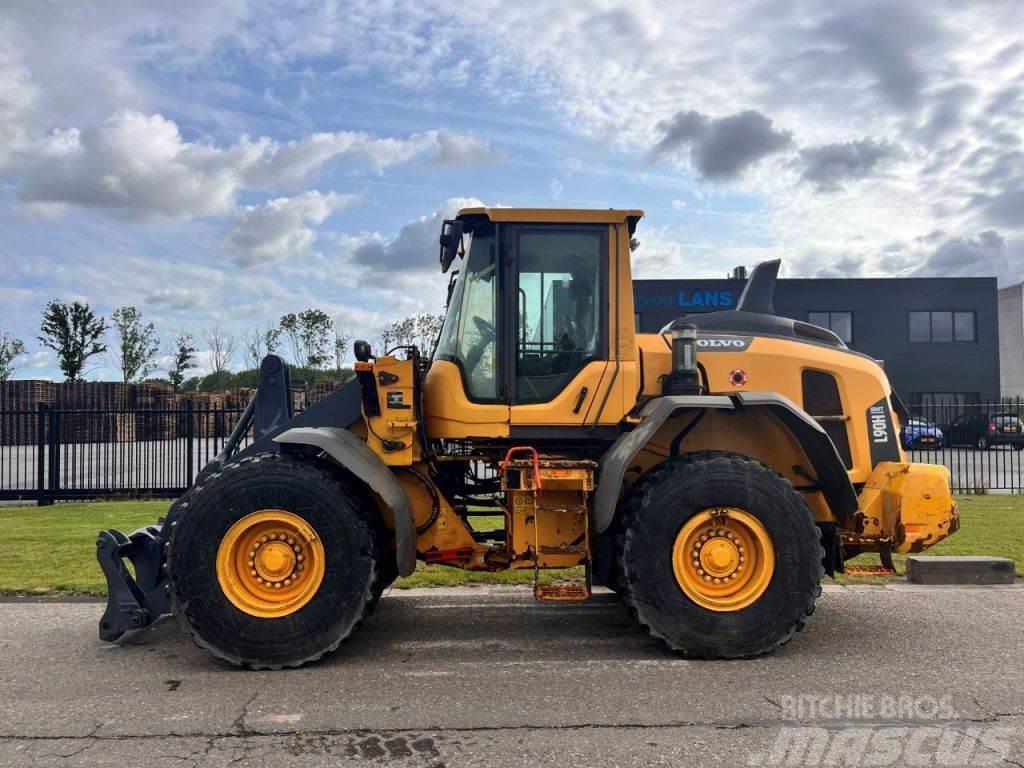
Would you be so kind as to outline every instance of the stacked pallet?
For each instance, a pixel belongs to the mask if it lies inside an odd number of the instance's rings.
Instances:
[[[168,384],[156,383],[127,384],[119,382],[55,382],[39,380],[0,381],[0,445],[29,445],[38,442],[38,406],[42,403],[60,412],[60,441],[68,443],[101,443],[164,440],[195,436],[226,436],[253,395],[254,388],[236,388],[220,392],[192,392],[176,393]],[[304,381],[294,380],[291,387],[292,407],[296,412],[319,402],[339,388],[343,383],[319,381],[309,387]],[[190,407],[193,414],[190,430],[186,413]]]

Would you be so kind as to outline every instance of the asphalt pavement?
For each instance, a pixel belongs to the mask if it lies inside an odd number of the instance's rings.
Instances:
[[[405,766],[637,766],[822,764],[925,764],[1024,764],[1024,586],[1003,587],[828,587],[805,631],[772,656],[736,662],[689,661],[670,655],[639,631],[612,594],[601,594],[585,605],[537,605],[527,590],[510,588],[392,591],[356,637],[327,660],[299,670],[257,673],[228,668],[192,645],[171,619],[114,646],[96,639],[97,603],[0,603],[0,766],[304,766],[383,764]]]

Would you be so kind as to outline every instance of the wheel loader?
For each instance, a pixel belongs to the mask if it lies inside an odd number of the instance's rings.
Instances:
[[[859,553],[919,552],[956,531],[959,521],[946,467],[908,463],[898,437],[907,415],[878,361],[850,349],[833,332],[773,313],[772,296],[780,262],[765,262],[754,268],[736,308],[682,316],[657,333],[637,333],[629,248],[642,211],[466,208],[440,228],[440,267],[449,277],[446,317],[430,356],[413,345],[378,351],[357,340],[354,379],[314,406],[293,413],[287,365],[273,354],[262,361],[259,386],[222,451],[160,521],[128,535],[108,530],[98,536],[98,560],[107,577],[109,601],[100,623],[100,638],[111,641],[168,613],[176,614],[199,645],[226,662],[256,669],[296,667],[334,650],[359,627],[390,583],[424,563],[475,571],[532,570],[535,599],[556,604],[589,599],[595,581],[615,591],[641,628],[680,655],[696,658],[745,658],[769,652],[789,640],[813,611],[822,578]],[[477,530],[477,517],[499,515],[505,522],[499,530]],[[538,578],[544,569],[570,569],[562,582]]]

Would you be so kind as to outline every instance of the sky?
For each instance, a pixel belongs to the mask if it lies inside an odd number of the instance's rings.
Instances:
[[[54,357],[36,341],[42,308],[52,298],[87,301],[106,318],[120,305],[134,305],[166,336],[220,326],[238,335],[308,307],[320,307],[360,337],[372,337],[388,322],[413,313],[442,311],[446,282],[436,263],[440,221],[465,205],[642,208],[634,277],[723,277],[733,266],[779,257],[786,276],[997,276],[1003,285],[1024,280],[1024,5],[1019,0],[899,2],[751,0],[745,2],[541,1],[294,2],[94,0],[90,3],[6,0],[0,11],[0,328],[27,342],[19,378],[61,378]],[[91,367],[89,378],[116,378],[110,360]]]

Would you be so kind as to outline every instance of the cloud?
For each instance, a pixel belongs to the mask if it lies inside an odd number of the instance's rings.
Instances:
[[[189,310],[201,307],[210,299],[206,291],[195,288],[163,288],[145,296],[143,300],[148,305],[166,308],[172,310]]]
[[[245,140],[224,151],[211,145],[184,142],[175,123],[159,115],[147,115],[127,110],[116,113],[99,126],[82,131],[77,129],[57,130],[26,153],[17,163],[23,179],[17,193],[22,200],[32,202],[65,203],[89,207],[113,208],[140,214],[159,214],[180,218],[221,214],[233,208],[235,195],[239,187],[239,170],[259,159],[265,148]]]
[[[981,207],[986,217],[995,224],[1015,229],[1024,227],[1024,186],[1018,186],[989,195],[979,195],[974,202]]]
[[[9,55],[0,48],[0,169],[5,163],[9,152],[22,146],[25,140],[26,132],[25,121],[31,108],[36,104],[39,94],[27,68],[11,59]]]
[[[321,225],[330,215],[350,204],[356,196],[333,193],[322,194],[317,191],[311,191],[291,198],[283,197],[270,200],[260,206],[247,206],[235,216],[229,236],[229,247],[235,254],[234,261],[237,265],[246,267],[300,254],[310,249],[317,239],[316,231],[308,225]]]
[[[508,153],[505,149],[492,148],[489,142],[470,135],[466,135],[442,131],[435,131],[427,134],[433,138],[436,145],[436,150],[432,157],[428,159],[428,163],[435,165],[454,167],[461,167],[490,164],[499,162],[505,159]]]
[[[783,150],[792,143],[792,133],[774,130],[772,121],[756,110],[748,110],[722,118],[713,119],[693,110],[678,112],[669,119],[658,123],[657,128],[663,134],[651,152],[654,157],[676,155],[683,147],[688,147],[691,164],[703,178],[715,180],[727,180],[739,177],[745,169],[767,156]]]
[[[803,166],[801,179],[814,185],[818,191],[835,191],[841,189],[841,182],[866,178],[874,172],[885,161],[906,156],[901,148],[886,141],[878,141],[869,137],[861,140],[842,143],[825,144],[800,150],[800,160]]]
[[[160,215],[175,218],[189,218],[227,214],[233,211],[238,193],[245,189],[278,189],[291,187],[309,178],[329,161],[342,159],[377,172],[420,156],[430,163],[447,165],[476,163],[497,155],[486,142],[456,134],[432,131],[401,138],[381,138],[359,132],[316,133],[304,139],[281,143],[265,137],[254,140],[244,135],[234,144],[222,149],[210,143],[185,141],[175,122],[157,114],[149,115],[133,110],[120,110],[97,126],[56,130],[15,157],[15,169],[22,178],[17,194],[23,202],[38,204],[62,204],[113,209],[134,216]]]
[[[449,198],[435,212],[406,223],[394,237],[386,238],[378,233],[368,234],[362,237],[360,242],[353,247],[351,258],[357,264],[375,272],[385,273],[420,272],[437,268],[438,239],[442,220],[454,217],[460,208],[483,206],[482,202],[473,198]]]
[[[916,106],[928,81],[927,71],[919,56],[923,56],[922,49],[942,39],[941,28],[915,3],[880,2],[853,6],[839,6],[841,10],[824,21],[817,30],[821,37],[839,47],[831,52],[827,46],[822,46],[822,57],[834,56],[849,66],[851,72],[866,72],[874,77],[876,86],[887,101],[901,108],[912,108]]]
[[[1005,239],[996,230],[984,230],[975,237],[956,237],[945,240],[931,253],[915,271],[916,275],[949,277],[964,276],[986,276],[990,275],[1005,276],[1009,271],[1010,266]]]

